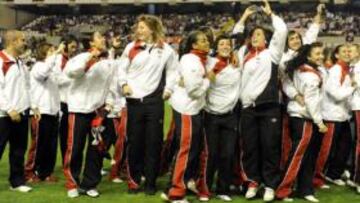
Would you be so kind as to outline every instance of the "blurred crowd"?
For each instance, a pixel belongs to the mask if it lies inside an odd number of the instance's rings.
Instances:
[[[51,36],[57,36],[70,32],[72,33],[91,32],[96,29],[98,30],[100,26],[104,31],[115,30],[125,36],[131,32],[131,25],[133,25],[137,15],[90,15],[68,16],[62,16],[52,15],[50,16],[41,16],[23,27],[22,30],[34,33],[43,34],[45,33]],[[230,31],[237,18],[228,13],[223,13],[219,14],[209,13],[204,14],[200,13],[195,13],[191,14],[170,14],[160,15],[161,18],[167,31],[167,36],[182,36],[197,27],[202,26],[211,26],[217,31],[225,33]],[[360,35],[360,15],[357,14],[341,12],[333,13],[328,12],[326,21],[323,25],[322,35],[340,36],[349,33],[356,35]],[[280,14],[288,25],[289,28],[301,30],[307,28],[313,17],[313,13],[299,12],[295,13],[289,12],[282,12]],[[85,27],[87,29],[80,29]]]

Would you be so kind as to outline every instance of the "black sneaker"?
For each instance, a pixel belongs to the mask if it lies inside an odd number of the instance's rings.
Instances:
[[[128,189],[128,194],[138,194],[140,191],[139,187],[138,189]]]
[[[154,187],[148,187],[144,189],[145,194],[151,196],[155,195],[156,193],[156,188]]]

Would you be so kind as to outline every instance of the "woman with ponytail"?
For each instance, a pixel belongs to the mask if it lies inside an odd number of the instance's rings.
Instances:
[[[346,164],[349,159],[352,141],[350,124],[351,114],[351,98],[355,90],[356,85],[352,80],[349,67],[350,61],[349,48],[347,44],[343,44],[336,47],[332,55],[332,61],[336,63],[328,70],[328,74],[326,82],[324,84],[324,95],[322,103],[322,115],[329,130],[325,135],[321,147],[319,159],[317,165],[316,178],[318,183],[323,184],[326,180],[336,185],[343,186],[346,184],[341,178],[341,177],[346,168]],[[322,173],[326,170],[326,174]]]
[[[281,183],[276,191],[276,196],[281,199],[288,199],[291,194],[296,181],[296,177],[301,177],[297,179],[297,191],[300,196],[311,202],[318,202],[314,195],[314,190],[312,180],[315,169],[315,164],[318,151],[319,140],[321,137],[320,133],[324,133],[328,130],[323,121],[320,105],[321,101],[321,95],[322,75],[319,66],[321,66],[324,58],[322,45],[318,43],[314,43],[310,45],[304,45],[299,51],[297,56],[289,62],[286,71],[294,86],[298,92],[304,96],[305,105],[300,104],[294,98],[290,100],[287,107],[287,111],[289,115],[289,125],[292,144],[292,148],[290,152],[285,174]]]
[[[199,177],[196,184],[200,201],[208,201],[210,196],[206,183],[205,175],[207,156],[205,138],[203,132],[203,110],[205,103],[206,94],[211,82],[215,80],[215,75],[213,71],[208,72],[206,68],[208,64],[208,53],[210,49],[209,42],[205,34],[199,31],[195,31],[189,34],[182,53],[180,53],[180,68],[179,73],[181,78],[178,84],[175,86],[174,91],[170,99],[170,103],[173,109],[175,124],[175,137],[177,144],[177,149],[175,155],[176,158],[171,177],[171,185],[166,197],[172,202],[183,203],[189,202],[185,199],[186,191],[186,183],[190,180]],[[199,165],[202,171],[197,170]],[[200,174],[194,174],[198,172]],[[199,159],[201,163],[199,164]]]

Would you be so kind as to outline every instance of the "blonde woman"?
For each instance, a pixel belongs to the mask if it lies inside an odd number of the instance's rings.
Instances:
[[[174,81],[175,71],[178,65],[178,58],[175,52],[170,45],[164,42],[164,29],[161,22],[157,17],[150,15],[141,15],[138,18],[134,27],[134,41],[127,45],[120,60],[119,75],[119,83],[126,98],[128,113],[127,131],[128,141],[128,181],[129,193],[138,193],[143,172],[146,179],[145,184],[145,193],[149,195],[154,195],[156,191],[156,179],[158,175],[160,159],[161,148],[163,140],[163,130],[164,100],[168,99],[172,92],[172,86],[171,82]]]

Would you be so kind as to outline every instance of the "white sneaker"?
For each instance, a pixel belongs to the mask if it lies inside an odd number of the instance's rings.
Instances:
[[[174,200],[170,202],[172,203],[188,203],[190,202],[186,199],[181,199],[183,200]]]
[[[160,198],[165,201],[169,201],[169,199],[166,193],[162,192],[164,193],[161,193]]]
[[[14,187],[10,187],[10,190],[15,191],[21,192],[23,193],[27,193],[31,191],[32,189],[31,187],[24,185],[20,185],[20,186],[13,188]]]
[[[337,179],[333,181],[334,184],[340,186],[344,186],[347,184],[341,179]]]
[[[316,203],[320,201],[316,198],[315,197],[314,195],[308,195],[303,197],[305,198],[304,199],[308,201]]]
[[[111,180],[113,181],[111,182],[116,183],[123,183],[123,180],[119,178],[115,178]]]
[[[347,185],[350,187],[355,188],[358,186],[355,184],[356,183],[351,180],[347,180],[346,182],[346,186]]]
[[[263,195],[263,200],[266,202],[270,202],[274,200],[275,196],[275,192],[272,188],[266,187],[265,190],[264,197]]]
[[[329,182],[339,186],[344,186],[347,184],[341,179],[334,179],[327,177],[324,178]]]
[[[320,189],[326,189],[324,190],[329,189],[330,189],[330,186],[325,184],[321,186],[320,185]]]
[[[88,197],[93,197],[94,198],[99,197],[100,194],[99,193],[96,189],[91,189],[86,191],[86,195],[90,196]]]
[[[194,193],[197,194],[198,192],[195,181],[193,180],[191,180],[187,182],[187,189],[188,189]]]
[[[209,197],[205,196],[200,196],[199,199],[200,202],[208,202],[210,200]]]
[[[348,170],[345,170],[341,176],[342,178],[347,180],[350,179],[351,174],[350,173]]]
[[[232,198],[230,196],[226,195],[217,195],[217,199],[218,198],[223,201],[227,202],[231,202],[232,200]]]
[[[75,198],[79,197],[79,193],[78,189],[72,189],[67,191],[67,196],[70,198]]]
[[[101,169],[101,176],[106,176],[108,173],[109,172],[103,169]]]
[[[258,189],[257,187],[249,187],[245,195],[246,200],[247,199],[251,199],[255,197],[257,193]]]
[[[357,193],[360,194],[360,186],[357,186],[356,189]]]
[[[282,200],[282,201],[287,202],[293,202],[295,200],[292,198],[287,197],[283,199]]]

